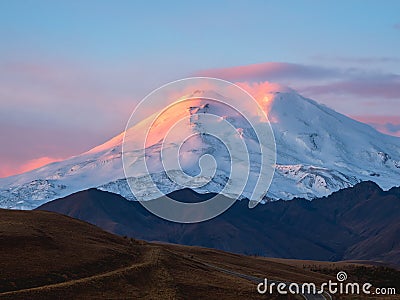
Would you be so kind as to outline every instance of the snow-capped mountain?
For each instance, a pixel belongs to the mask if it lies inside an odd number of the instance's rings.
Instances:
[[[400,185],[400,139],[380,133],[371,127],[347,117],[327,107],[287,89],[275,88],[261,99],[257,99],[259,103],[268,114],[275,137],[277,154],[274,178],[267,195],[268,199],[291,199],[295,197],[313,198],[327,195],[342,188],[348,187],[365,180],[372,180],[385,189]],[[44,203],[70,194],[77,191],[94,187],[120,194],[128,199],[135,200],[125,179],[122,162],[122,148],[124,132],[105,143],[85,153],[60,162],[56,162],[23,174],[0,179],[0,207],[5,208],[32,209]],[[257,151],[251,151],[257,147],[252,128],[234,111],[230,111],[209,99],[210,91],[197,91],[192,94],[197,98],[169,114],[163,115],[161,126],[155,126],[146,146],[135,145],[135,136],[142,134],[148,126],[146,119],[129,129],[126,135],[133,145],[129,153],[135,173],[130,179],[138,191],[135,195],[145,199],[152,199],[159,196],[159,192],[153,188],[152,179],[165,194],[183,187],[168,178],[179,171],[172,169],[164,170],[160,160],[160,148],[163,135],[176,120],[187,117],[186,129],[181,133],[185,136],[201,132],[201,128],[206,125],[201,116],[206,112],[215,114],[235,125],[238,139],[243,139],[250,150],[251,172],[256,173],[258,165]],[[223,145],[210,136],[195,135],[180,147],[179,156],[182,168],[188,175],[196,175],[199,171],[198,158],[204,154],[211,154],[218,163],[218,168],[210,183],[194,189],[198,192],[219,192],[229,179],[230,169],[228,164],[229,156]],[[146,159],[152,176],[147,175],[146,171],[136,167],[135,162]],[[168,145],[181,144],[181,136],[172,136]],[[250,182],[243,193],[242,197],[248,197],[254,184]]]

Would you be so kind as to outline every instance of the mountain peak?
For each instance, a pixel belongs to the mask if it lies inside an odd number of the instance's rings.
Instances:
[[[191,93],[180,98],[189,98],[187,99],[194,98],[212,99],[217,100],[226,100],[226,98],[220,94],[213,90],[207,89],[199,89],[195,90]]]
[[[9,208],[34,208],[48,201],[65,196],[77,191],[94,187],[120,194],[129,199],[135,200],[126,182],[122,164],[122,146],[124,138],[129,145],[129,154],[132,159],[131,166],[135,171],[134,182],[142,188],[138,195],[150,200],[161,195],[151,185],[154,180],[161,188],[162,193],[166,194],[183,188],[169,178],[160,159],[161,146],[168,148],[180,145],[179,160],[184,171],[193,176],[200,172],[199,159],[206,154],[213,156],[218,165],[218,171],[208,184],[195,189],[198,193],[219,193],[230,177],[230,158],[226,148],[214,138],[201,135],[204,129],[211,125],[204,115],[213,114],[221,118],[213,121],[217,127],[219,122],[225,119],[237,129],[234,138],[245,140],[251,160],[257,156],[257,140],[252,133],[251,125],[243,119],[242,115],[230,106],[212,99],[222,100],[229,104],[229,99],[211,90],[199,89],[188,93],[178,102],[136,124],[103,144],[75,157],[40,168],[27,173],[0,180],[0,207]],[[370,180],[378,184],[381,188],[386,189],[397,186],[400,175],[400,139],[382,134],[365,124],[356,121],[310,99],[305,98],[292,90],[273,84],[243,87],[249,91],[268,115],[274,133],[277,152],[277,160],[275,175],[267,195],[268,199],[291,199],[296,196],[309,199],[329,195],[334,191],[354,185],[359,182]],[[145,159],[150,165],[147,169],[138,168],[136,162]],[[138,142],[138,137],[144,137],[148,131],[148,138],[145,144]],[[183,123],[179,130],[171,130],[180,119]],[[146,175],[149,169],[152,173],[151,178]],[[249,197],[249,190],[241,196]],[[163,140],[168,132],[168,139]]]

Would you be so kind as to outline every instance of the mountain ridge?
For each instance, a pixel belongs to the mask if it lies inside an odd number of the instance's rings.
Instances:
[[[371,180],[378,183],[385,191],[397,185],[400,174],[400,138],[385,135],[378,132],[371,127],[342,115],[327,107],[291,91],[275,89],[258,100],[263,109],[267,110],[276,141],[277,159],[275,174],[266,199],[283,199],[287,200],[297,197],[311,199],[328,195],[335,191],[352,186],[362,181]],[[32,209],[46,202],[83,190],[93,187],[120,194],[130,200],[135,200],[135,196],[143,197],[147,200],[156,198],[161,194],[149,180],[144,171],[138,168],[134,178],[128,178],[141,187],[137,194],[133,195],[125,179],[122,164],[122,148],[123,132],[107,142],[84,153],[61,162],[56,162],[25,174],[0,179],[0,208]],[[209,184],[197,189],[201,193],[219,193],[229,178],[227,164],[229,160],[222,146],[209,139],[193,138],[193,145],[187,145],[181,157],[191,157],[183,162],[183,167],[191,175],[196,174],[199,166],[195,163],[203,154],[217,154],[216,161],[221,162],[222,166]],[[160,146],[157,142],[164,131],[155,132],[154,142],[145,150],[139,148],[131,154],[136,160],[144,159],[144,155],[151,155],[152,177],[163,195],[183,188],[168,178],[177,170],[169,170],[169,175],[163,169],[158,157]],[[224,113],[226,108],[213,104],[207,99],[196,98],[190,107],[200,107],[194,114],[201,118],[202,112],[201,108],[208,103],[210,111]],[[243,138],[250,144],[254,142],[250,129],[233,113],[221,117],[230,119],[243,130]],[[133,139],[144,130],[145,122],[129,130]],[[172,122],[177,115],[172,110],[162,122]],[[253,159],[255,168],[251,174],[250,179],[255,177],[258,165],[256,153]],[[190,111],[180,110],[179,116],[190,116]],[[245,193],[240,198],[248,197],[250,190]],[[192,149],[201,149],[195,153]]]
[[[152,241],[157,241],[214,248],[226,251],[251,255],[259,255],[271,257],[333,261],[344,260],[372,260],[400,266],[400,247],[399,238],[400,226],[398,222],[400,215],[400,188],[394,188],[385,192],[374,182],[363,182],[352,187],[335,192],[329,196],[311,201],[299,198],[288,201],[278,200],[249,209],[245,200],[238,201],[228,210],[221,215],[211,220],[196,224],[180,224],[167,221],[153,215],[137,202],[128,201],[119,195],[93,189],[75,194],[64,198],[47,203],[37,209],[54,211],[84,220],[114,233]],[[194,197],[198,201],[203,201],[212,195],[199,194],[189,190],[175,192],[172,196],[179,201]]]

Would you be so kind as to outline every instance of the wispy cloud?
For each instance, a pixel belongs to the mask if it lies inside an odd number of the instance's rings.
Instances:
[[[353,118],[360,121],[368,124],[374,127],[380,131],[387,134],[396,136],[400,137],[400,116],[392,116],[388,115],[384,116],[366,115],[354,115]]]
[[[174,80],[187,74],[175,75],[166,71],[169,75],[155,75],[147,70],[146,66],[104,67],[72,64],[64,62],[26,62],[0,63],[0,135],[7,142],[7,147],[0,147],[1,176],[9,175],[38,166],[43,163],[81,153],[103,142],[123,130],[136,101],[140,100],[150,91],[165,83],[166,77]],[[342,68],[279,62],[265,62],[265,63],[205,70],[197,72],[193,75],[217,77],[235,82],[241,82],[242,86],[265,93],[265,81],[274,82],[294,88],[306,96],[328,105],[347,115],[388,115],[400,109],[400,75],[364,69],[360,66],[356,68]],[[378,122],[373,120],[365,121],[383,132],[400,136],[398,129],[400,121],[386,119]]]
[[[316,66],[309,66],[300,64],[277,62],[266,62],[262,63],[249,65],[215,69],[210,69],[197,72],[195,75],[215,77],[233,81],[242,81],[251,80],[266,81],[288,79],[305,79],[328,78],[337,77],[341,70]]]
[[[36,169],[44,165],[64,159],[65,158],[58,158],[43,156],[45,157],[40,157],[26,161],[20,161],[18,165],[16,163],[12,161],[8,161],[2,164],[1,168],[0,169],[0,178],[3,177],[7,177],[12,175],[19,174]]]
[[[316,85],[307,87],[302,89],[302,92],[309,93],[315,95],[328,94],[332,95],[349,94],[366,98],[376,98],[399,99],[400,103],[400,75],[399,77],[387,78],[384,80],[381,78],[361,80],[354,79],[354,80],[341,81],[337,82],[337,81],[328,83],[321,85]]]
[[[369,64],[390,63],[400,63],[400,57],[354,57],[334,56],[330,56],[316,55],[311,57],[311,59],[318,61],[325,62],[346,63],[363,64]]]
[[[278,63],[271,62],[227,68],[215,69],[200,71],[198,75],[208,76],[221,78],[233,81],[277,81],[283,84],[287,84],[294,88],[306,93],[318,96],[322,94],[348,94],[365,97],[400,98],[400,75],[376,71],[366,70],[359,68],[349,68],[345,69],[324,67],[287,63]],[[307,84],[302,83],[307,80]]]
[[[4,143],[0,149],[0,176],[11,175],[40,165],[55,159],[68,157],[86,151],[110,138],[124,130],[127,121],[136,104],[153,89],[165,83],[165,76],[151,73],[145,66],[135,65],[116,66],[112,67],[96,65],[71,63],[59,61],[26,61],[4,62],[0,62],[0,134]]]
[[[251,83],[268,81],[277,82],[291,87],[308,97],[313,98],[347,115],[363,114],[380,115],[387,115],[400,108],[400,75],[377,70],[366,69],[361,66],[348,68],[331,67],[277,62],[267,62],[258,64],[206,70],[200,71],[197,75],[217,77],[236,82],[246,82]],[[386,120],[378,123],[371,121],[367,122],[379,130],[389,134],[397,135],[396,122],[390,122]],[[356,62],[388,61],[396,58],[361,58]]]

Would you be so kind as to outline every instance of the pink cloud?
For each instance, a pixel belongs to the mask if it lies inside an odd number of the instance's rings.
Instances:
[[[167,76],[155,75],[145,66],[119,66],[113,69],[85,64],[80,65],[66,62],[21,62],[15,63],[0,64],[0,99],[2,106],[0,112],[0,134],[6,141],[7,147],[0,148],[0,176],[7,176],[28,170],[59,158],[79,154],[103,142],[122,131],[136,103],[152,90],[165,82]],[[275,81],[293,87],[308,96],[324,103],[348,115],[376,113],[377,107],[385,108],[378,113],[383,114],[396,110],[400,96],[400,80],[398,75],[366,72],[360,69],[345,70],[280,62],[269,62],[244,66],[205,70],[195,75],[216,77],[237,82],[258,100],[268,95],[272,86],[268,81]],[[398,129],[400,121],[394,119],[378,120],[367,120],[363,120],[384,133],[400,136]],[[369,99],[373,105],[367,106]],[[357,111],[361,106],[364,111]],[[389,99],[384,103],[383,99]],[[339,96],[343,95],[342,101]]]
[[[400,116],[391,116],[363,115],[354,115],[353,118],[362,122],[369,123],[382,123],[380,124],[387,123],[399,123],[400,125]]]
[[[259,80],[259,81],[284,79],[293,78],[302,79],[331,77],[337,74],[338,70],[314,66],[309,66],[291,63],[273,62],[265,62],[267,63],[262,63],[240,66],[224,68],[204,70],[197,73],[195,75],[213,77],[236,81]]]
[[[274,96],[275,92],[280,91],[289,91],[290,89],[275,83],[265,82],[259,82],[255,83],[247,82],[238,82],[234,83],[246,91],[257,101],[259,105],[266,114],[271,122],[278,122],[273,116],[269,114],[271,105],[272,104],[271,100]]]
[[[0,171],[0,178],[14,175],[19,174],[36,169],[47,164],[58,161],[62,160],[64,158],[58,158],[48,157],[44,156],[46,157],[41,157],[30,160],[26,162],[21,165],[11,163],[7,165],[2,165]]]
[[[375,116],[380,115],[389,115],[394,109],[398,109],[400,104],[400,75],[382,72],[365,68],[349,68],[345,69],[288,63],[274,62],[263,63],[241,66],[206,70],[199,72],[198,75],[216,77],[232,81],[246,82],[246,89],[254,95],[265,93],[262,87],[262,81],[275,81],[293,88],[305,96],[312,98],[333,108],[346,115],[354,115],[358,114]],[[363,118],[358,120],[368,123],[383,133],[400,136],[399,127],[400,121],[385,116],[382,120],[375,120]],[[385,58],[361,58],[356,61],[364,64],[374,62],[389,62],[397,59],[384,57]],[[259,82],[259,86],[253,84]]]
[[[385,116],[365,115],[356,115],[351,117],[361,122],[366,123],[372,126],[379,131],[386,134],[400,137],[400,116]]]
[[[46,157],[41,157],[34,159],[30,160],[21,166],[20,165],[19,171],[21,172],[25,172],[36,169],[47,164],[58,161],[63,160],[63,158],[58,158],[48,157],[44,156]]]
[[[54,160],[60,157],[67,157],[79,154],[100,144],[124,130],[127,121],[136,104],[153,89],[165,82],[161,71],[155,75],[153,70],[146,65],[131,65],[128,61],[122,66],[94,66],[87,62],[83,63],[60,61],[52,61],[39,59],[34,61],[0,62],[0,135],[4,143],[0,149],[0,176],[4,177],[22,172]],[[175,73],[169,70],[170,76]]]
[[[384,73],[377,71],[368,71],[363,69],[355,68],[342,69],[290,63],[274,62],[266,62],[257,64],[215,69],[204,70],[197,73],[197,75],[215,77],[233,81],[275,81],[292,87],[311,96],[327,95],[332,94],[337,95],[342,94],[353,95],[372,98],[377,97],[391,99],[400,98],[400,76],[396,74]]]
[[[346,111],[342,112],[359,121],[370,125],[379,131],[386,134],[400,137],[400,116],[384,115],[372,115],[374,114],[366,115],[353,115]],[[264,110],[264,111],[268,113],[271,102],[268,101],[272,95],[276,90],[282,89],[282,86],[274,83],[264,82],[239,82],[238,85],[250,93],[259,103]],[[376,113],[376,106],[382,105],[382,103],[378,101],[376,102],[368,102],[364,101],[362,105],[366,106],[366,102]],[[270,121],[274,122],[275,120],[271,119]],[[390,94],[385,95],[389,96]]]

